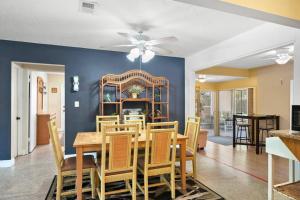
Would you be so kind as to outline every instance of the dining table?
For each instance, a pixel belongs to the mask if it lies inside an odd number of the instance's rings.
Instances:
[[[250,145],[255,146],[256,152],[256,154],[259,154],[259,143],[260,125],[260,121],[263,120],[275,120],[275,125],[274,129],[277,130],[279,130],[280,122],[280,116],[276,115],[255,114],[236,114],[234,115],[233,116],[233,146],[235,149],[236,145],[236,144],[243,145]],[[236,140],[236,129],[237,119],[250,120],[251,124],[251,144],[239,142],[239,144]],[[254,142],[255,140],[255,144]]]
[[[76,150],[76,186],[77,200],[82,200],[82,187],[83,169],[82,171],[83,165],[83,155],[84,153],[93,152],[97,152],[101,151],[101,146],[104,142],[103,142],[102,138],[101,133],[97,132],[78,132],[74,141],[73,146]],[[179,145],[180,149],[180,155],[181,177],[181,186],[183,191],[186,191],[186,142],[188,138],[188,137],[183,135],[179,133],[177,133],[177,145]],[[146,133],[144,130],[139,136],[138,140],[138,144],[139,148],[145,148],[146,140]],[[108,144],[110,144],[108,140],[104,143]]]

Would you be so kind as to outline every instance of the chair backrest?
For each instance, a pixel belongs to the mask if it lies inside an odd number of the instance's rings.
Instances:
[[[130,124],[108,125],[102,124],[101,128],[102,130],[102,141],[109,141],[108,145],[102,145],[101,166],[101,176],[105,176],[106,173],[115,172],[119,172],[131,170],[134,173],[137,169],[138,142],[139,131],[138,133],[138,124]]]
[[[146,128],[145,121],[145,115],[124,115],[124,123],[127,124],[134,124],[136,123],[140,125],[140,131],[145,129]]]
[[[61,170],[61,166],[62,166],[64,160],[64,156],[61,145],[58,134],[57,127],[55,121],[55,119],[53,119],[48,122],[48,125],[50,136],[51,141],[54,153],[56,163],[58,171],[59,170]]]
[[[188,118],[187,123],[186,121],[185,131],[184,135],[188,137],[187,142],[187,150],[194,154],[195,153],[197,149],[197,145],[199,133],[200,119],[199,117],[195,118]]]
[[[101,125],[103,124],[112,125],[116,124],[117,126],[119,123],[119,115],[111,115],[107,116],[96,116],[96,130],[97,132],[101,132]]]
[[[178,128],[178,122],[176,121],[174,122],[170,122],[148,123],[147,126],[146,136],[145,157],[145,170],[147,170],[151,167],[158,167],[169,166],[174,167],[175,163],[176,155],[176,148]]]

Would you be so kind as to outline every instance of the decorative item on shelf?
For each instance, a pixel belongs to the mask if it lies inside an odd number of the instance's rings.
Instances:
[[[74,92],[78,92],[79,90],[79,76],[73,76],[73,90]]]
[[[107,102],[112,102],[111,99],[111,97],[109,93],[107,93],[104,97],[104,101]]]
[[[155,93],[154,98],[156,102],[160,101],[160,96],[161,98],[160,94],[156,94]]]
[[[144,87],[143,87],[139,85],[132,85],[128,90],[129,94],[130,92],[132,96],[132,98],[136,98],[145,90]]]
[[[153,117],[158,117],[162,116],[162,115],[161,111],[157,109],[155,112],[155,116]]]

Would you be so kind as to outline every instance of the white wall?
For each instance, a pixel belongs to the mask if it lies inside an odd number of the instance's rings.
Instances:
[[[36,135],[37,117],[37,77],[39,77],[43,78],[44,82],[46,85],[47,87],[47,73],[43,72],[35,71],[31,71],[30,74],[30,81],[31,85],[30,90],[30,134],[30,142],[29,151],[32,152],[36,145],[36,141],[37,133]],[[47,99],[47,95],[44,95],[43,110],[44,108],[43,112],[47,112],[47,104],[48,106]]]

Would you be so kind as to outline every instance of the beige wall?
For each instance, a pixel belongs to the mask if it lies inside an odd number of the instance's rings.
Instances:
[[[266,67],[256,69],[257,75],[257,109],[259,113],[264,114],[276,114],[280,115],[280,129],[290,129],[290,82],[293,78],[293,63],[289,63],[285,65],[274,65]]]
[[[60,128],[61,128],[61,90],[61,85],[64,84],[64,75],[60,74],[48,74],[48,112],[51,114],[56,114],[56,119],[57,127]],[[53,93],[52,90],[52,88],[57,88],[57,93]]]

